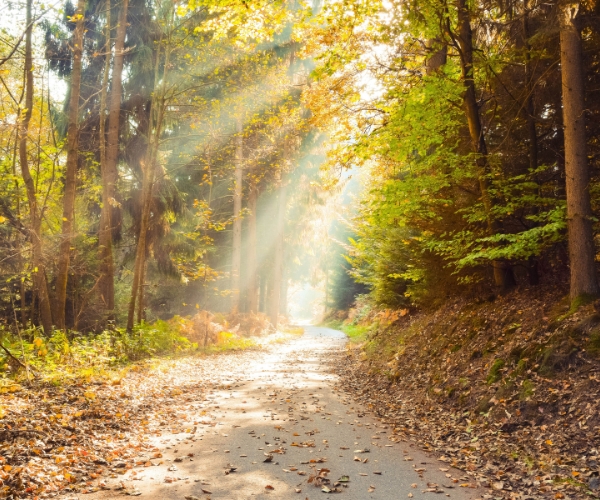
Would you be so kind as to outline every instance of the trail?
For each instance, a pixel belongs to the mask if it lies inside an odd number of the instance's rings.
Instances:
[[[197,401],[188,401],[189,416],[180,429],[188,428],[188,433],[166,433],[150,438],[155,451],[140,453],[142,461],[149,460],[146,467],[136,467],[105,482],[106,490],[79,497],[93,499],[117,498],[124,493],[159,499],[183,499],[187,497],[236,500],[255,499],[391,499],[436,497],[435,493],[457,499],[473,499],[481,496],[481,490],[463,487],[471,478],[416,449],[408,442],[397,442],[390,426],[375,418],[364,408],[356,404],[341,388],[329,362],[345,344],[345,336],[340,332],[325,328],[309,326],[301,337],[259,352],[245,352],[235,357],[235,364],[227,364],[229,373],[221,374],[230,382]]]

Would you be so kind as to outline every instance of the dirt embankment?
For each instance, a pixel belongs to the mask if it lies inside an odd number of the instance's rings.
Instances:
[[[555,289],[533,288],[473,304],[461,299],[447,304],[436,312],[401,315],[388,312],[373,313],[362,321],[372,325],[364,343],[348,350],[346,363],[337,365],[347,387],[407,437],[426,449],[434,451],[445,461],[468,472],[480,484],[490,489],[488,498],[596,498],[600,492],[600,402],[598,398],[600,375],[600,317],[592,304],[570,311],[563,294]]]

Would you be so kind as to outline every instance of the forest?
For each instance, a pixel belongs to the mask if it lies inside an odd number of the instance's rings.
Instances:
[[[556,475],[560,454],[574,457],[584,435],[562,432],[562,412],[574,411],[594,429],[596,406],[576,406],[575,398],[592,390],[600,358],[600,289],[597,246],[600,228],[600,6],[593,0],[60,0],[18,0],[0,4],[0,394],[56,385],[122,379],[116,373],[158,356],[201,355],[257,348],[268,334],[292,338],[303,330],[294,324],[310,319],[346,333],[350,346],[335,370],[360,397],[390,384],[413,395],[411,411],[430,415],[432,399],[449,414],[473,412],[464,428],[487,432],[492,418],[499,426],[512,425],[513,416],[555,432],[546,449],[530,452],[521,469]],[[3,498],[20,498],[64,489],[17,484],[11,464],[4,469]],[[491,489],[567,496],[537,479],[509,488],[510,477],[487,481]],[[599,472],[585,467],[572,473],[573,495],[600,490]],[[518,460],[502,444],[471,450],[478,460]],[[387,394],[364,402],[387,416],[395,405]],[[597,456],[598,437],[587,435],[586,456]],[[508,432],[518,444],[530,439],[512,432],[525,432],[521,422]],[[12,402],[0,403],[0,421],[11,414]],[[441,438],[434,431],[424,448],[431,451]],[[471,470],[468,457],[452,465]],[[569,388],[568,404],[557,395]]]

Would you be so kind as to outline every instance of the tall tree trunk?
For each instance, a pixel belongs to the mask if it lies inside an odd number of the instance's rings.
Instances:
[[[591,219],[592,215],[589,190],[589,177],[585,121],[584,75],[582,57],[582,42],[577,22],[579,2],[565,2],[560,8],[560,42],[564,133],[568,239],[570,266],[570,300],[586,295],[596,296],[600,292],[595,265],[595,251]]]
[[[19,132],[20,122],[18,127],[17,127],[15,135],[15,140],[12,153],[12,172],[15,186],[16,198],[16,215],[18,220],[22,220],[21,200],[19,184],[17,176],[17,159],[20,140],[19,139]],[[20,280],[19,286],[20,304],[20,321],[22,329],[26,329],[27,325],[26,300],[25,297],[26,290],[24,280]],[[22,238],[23,234],[19,231],[17,231],[15,236],[15,248],[22,248]],[[21,252],[17,258],[17,263],[18,269],[24,269],[26,260]],[[25,80],[26,79],[25,72],[24,73]]]
[[[263,272],[259,277],[259,311],[263,313],[267,313],[267,285],[268,279],[266,273]]]
[[[273,278],[272,280],[273,288],[270,294],[270,320],[275,329],[277,328],[279,315],[281,311],[281,290],[283,271],[285,212],[287,201],[287,189],[283,179],[283,174],[279,173],[279,191],[278,195],[276,229],[273,268]]]
[[[143,175],[142,198],[142,214],[140,224],[140,231],[138,237],[134,267],[134,275],[128,313],[127,329],[130,333],[133,329],[136,309],[137,298],[142,295],[141,289],[143,285],[147,235],[150,217],[150,210],[155,169],[156,157],[151,153],[147,155],[149,161],[145,163]],[[152,144],[149,149],[155,149]]]
[[[479,173],[479,184],[481,195],[487,218],[488,229],[491,234],[497,234],[501,228],[499,222],[492,216],[492,209],[495,202],[489,192],[491,186],[487,147],[483,131],[474,78],[473,55],[473,36],[470,21],[470,12],[466,0],[457,0],[458,12],[460,59],[462,75],[465,90],[464,95],[464,104],[473,150],[478,155],[477,162]],[[511,267],[505,261],[493,261],[494,283],[503,290],[515,285],[514,275]]]
[[[160,44],[155,56],[154,83],[154,89],[149,116],[148,137],[148,145],[142,166],[143,170],[142,191],[142,211],[134,265],[134,271],[131,294],[128,308],[127,331],[132,332],[134,325],[137,299],[140,295],[140,289],[143,285],[147,235],[149,225],[152,196],[159,144],[164,118],[166,99],[167,74],[170,63],[170,56],[171,50],[169,46],[166,47],[162,75],[160,73]],[[162,83],[159,90],[159,83],[162,79]],[[171,28],[169,23],[167,29]]]
[[[147,269],[147,259],[145,255],[144,259],[141,265],[142,266],[140,278],[139,295],[137,317],[137,323],[139,324],[145,321],[145,317],[144,310],[145,306],[144,304],[146,292],[145,278]]]
[[[287,318],[289,313],[288,308],[288,297],[289,281],[287,276],[285,264],[282,267],[282,276],[280,292],[280,314]],[[285,261],[285,254],[284,256],[284,263]]]
[[[248,183],[249,187],[248,200],[248,207],[249,211],[248,220],[248,249],[247,264],[248,282],[247,286],[248,296],[248,310],[253,313],[259,312],[258,303],[259,299],[258,294],[258,283],[257,240],[257,211],[258,191],[256,183],[252,178]]]
[[[242,224],[241,214],[242,206],[243,170],[243,125],[241,116],[236,118],[236,142],[235,165],[234,183],[233,206],[233,232],[232,253],[231,276],[232,299],[231,306],[231,311],[235,313],[239,312],[241,279],[240,280],[241,266]]]
[[[27,30],[25,37],[25,64],[24,68],[25,90],[25,109],[21,117],[19,136],[19,157],[22,176],[25,183],[30,214],[33,276],[35,291],[39,299],[40,318],[45,335],[51,335],[53,321],[43,256],[43,244],[41,230],[43,212],[38,203],[36,185],[30,171],[27,151],[29,127],[32,114],[33,102],[33,70],[32,47],[32,0],[27,0],[26,13]]]
[[[76,20],[76,26],[73,38],[73,60],[68,118],[67,141],[67,153],[65,183],[63,199],[63,218],[56,284],[56,305],[55,310],[57,327],[64,330],[66,326],[65,322],[67,285],[70,260],[70,252],[73,235],[75,210],[76,182],[78,160],[79,118],[79,102],[81,82],[85,0],[78,0],[77,10],[75,14]]]
[[[527,126],[529,162],[529,169],[532,173],[538,169],[538,143],[535,116],[534,101],[534,94],[533,77],[531,65],[531,47],[529,43],[529,21],[528,0],[524,0],[523,25],[523,42],[525,53],[525,62],[524,69],[526,100],[523,109]],[[530,285],[539,285],[538,258],[531,256],[527,262],[527,268]]]
[[[105,41],[105,61],[99,108],[99,139],[100,163],[102,186],[102,202],[98,240],[99,240],[100,281],[98,285],[99,292],[105,309],[109,310],[108,304],[109,300],[105,282],[109,272],[107,269],[107,250],[111,245],[106,241],[107,237],[106,232],[110,230],[110,212],[106,205],[109,204],[107,173],[106,150],[106,116],[105,116],[110,68],[112,59],[111,40],[111,0],[106,0],[105,5],[106,12]]]
[[[108,125],[108,133],[106,139],[106,156],[102,168],[102,181],[103,185],[102,198],[102,209],[100,223],[99,242],[101,281],[99,285],[100,292],[104,299],[105,307],[109,319],[114,319],[115,298],[114,285],[114,272],[113,239],[116,185],[118,178],[117,166],[119,150],[119,138],[122,89],[122,76],[124,64],[124,48],[127,29],[128,0],[123,0],[119,16],[115,44],[115,50],[111,83],[111,92]]]

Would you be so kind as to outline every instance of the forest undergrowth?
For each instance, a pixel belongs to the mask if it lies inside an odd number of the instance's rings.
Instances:
[[[381,417],[394,425],[397,434],[436,454],[440,460],[465,471],[472,480],[456,486],[466,487],[480,485],[488,489],[487,498],[596,498],[600,490],[599,464],[600,426],[598,383],[600,376],[600,318],[596,303],[570,305],[565,291],[554,285],[521,290],[502,296],[473,301],[463,297],[451,301],[434,312],[412,312],[408,310],[373,310],[359,305],[341,325],[356,342],[350,342],[344,361],[336,365],[346,388]]]

